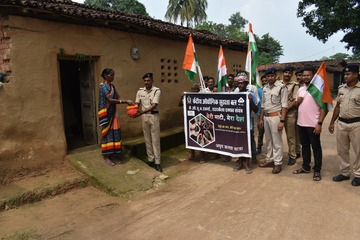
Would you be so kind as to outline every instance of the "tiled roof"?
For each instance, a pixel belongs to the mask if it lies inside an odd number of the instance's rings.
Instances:
[[[295,68],[293,69],[299,69],[305,66],[311,66],[315,68],[316,69],[318,69],[323,61],[305,61],[301,62],[296,62],[282,63],[272,64],[262,65],[258,67],[259,72],[263,72],[272,67],[273,67],[280,71],[281,70],[286,66],[291,66]],[[342,71],[344,67],[340,64],[342,62],[339,60],[327,60],[326,63],[327,71],[332,72],[342,72]]]
[[[87,25],[114,29],[122,31],[132,32],[164,38],[183,41],[187,41],[191,32],[195,43],[211,46],[217,46],[222,45],[223,47],[238,51],[247,51],[247,43],[241,42],[237,40],[226,38],[204,31],[200,31],[166,22],[148,17],[117,11],[99,8],[83,4],[73,2],[69,0],[0,0],[0,11],[1,15],[17,15],[37,18],[70,23],[75,24]]]

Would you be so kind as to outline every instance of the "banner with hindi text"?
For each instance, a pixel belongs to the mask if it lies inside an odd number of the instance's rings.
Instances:
[[[186,148],[227,155],[233,157],[251,157],[250,130],[250,104],[248,100],[248,93],[194,93],[186,92],[184,95],[184,127]]]

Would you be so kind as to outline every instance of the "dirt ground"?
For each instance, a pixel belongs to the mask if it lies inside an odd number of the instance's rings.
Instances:
[[[167,180],[166,184],[129,200],[110,196],[92,187],[77,190],[36,203],[26,205],[0,213],[0,239],[118,239],[122,240],[199,239],[337,239],[360,240],[360,187],[352,187],[349,180],[339,183],[332,182],[332,178],[338,171],[335,136],[328,133],[327,129],[328,123],[324,124],[322,137],[323,153],[322,181],[316,183],[312,179],[312,174],[295,175],[291,173],[302,164],[300,158],[295,166],[287,166],[286,152],[284,158],[283,172],[274,176],[269,169],[262,169],[255,167],[253,174],[249,175],[242,170],[234,173],[232,169],[234,162],[225,163],[220,160],[211,160],[204,164],[200,164],[196,161],[183,161],[180,165],[187,167],[187,171]]]

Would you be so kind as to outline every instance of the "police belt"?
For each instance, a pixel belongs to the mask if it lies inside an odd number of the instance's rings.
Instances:
[[[160,112],[158,111],[153,111],[145,113],[146,114],[158,114]]]
[[[279,112],[273,112],[271,113],[264,113],[264,116],[268,117],[281,116],[281,113]]]
[[[360,122],[360,117],[350,118],[348,119],[340,117],[339,116],[338,120],[345,123],[349,124],[351,123]]]

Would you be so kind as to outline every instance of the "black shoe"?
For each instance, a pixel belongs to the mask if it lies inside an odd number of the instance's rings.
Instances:
[[[354,186],[360,186],[360,177],[356,177],[352,180],[351,185]]]
[[[154,168],[154,162],[152,162],[148,161],[147,164],[149,167]]]
[[[349,180],[350,178],[350,177],[342,175],[343,174],[339,174],[339,175],[333,177],[333,181],[338,182],[346,180]]]
[[[160,164],[155,164],[154,168],[155,168],[156,171],[161,172],[162,172],[162,169]]]
[[[300,153],[296,153],[296,159],[300,158],[301,156],[301,154]]]
[[[274,174],[279,174],[282,170],[282,169],[281,165],[274,165],[272,172]]]
[[[289,165],[294,165],[296,163],[296,159],[294,158],[289,157],[288,164]]]
[[[321,180],[321,176],[320,172],[314,172],[313,179],[315,181],[320,181]]]

